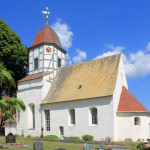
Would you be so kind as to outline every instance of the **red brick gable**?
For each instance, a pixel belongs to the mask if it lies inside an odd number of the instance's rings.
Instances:
[[[118,112],[149,112],[135,97],[130,93],[132,92],[128,92],[130,91],[124,87],[122,88],[122,92],[121,94],[118,108]]]
[[[18,81],[18,83],[26,81],[35,79],[40,78],[46,75],[50,74],[50,72],[48,73],[41,73],[27,76],[24,78]]]

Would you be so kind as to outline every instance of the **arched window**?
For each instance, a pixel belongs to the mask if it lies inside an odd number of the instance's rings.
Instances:
[[[97,108],[93,107],[95,108],[91,108],[91,123],[97,125],[98,123],[97,112]]]
[[[140,125],[140,118],[139,117],[135,117],[134,120],[134,125]]]
[[[35,105],[32,103],[28,105],[28,128],[30,129],[34,129],[35,127]]]
[[[60,132],[60,136],[64,136],[64,127],[62,125],[60,128],[59,126]]]
[[[70,112],[70,124],[75,125],[75,109],[71,109]]]
[[[45,127],[46,131],[50,131],[50,110],[45,110]]]

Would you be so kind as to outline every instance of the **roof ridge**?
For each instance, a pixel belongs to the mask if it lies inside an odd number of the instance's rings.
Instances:
[[[115,56],[120,55],[121,57],[122,53],[117,53],[119,54],[116,54],[108,56],[95,59],[83,62],[77,63],[72,65],[64,66],[63,68],[69,67],[72,66],[79,65],[85,63],[87,63],[93,61],[98,61],[98,60],[106,58]],[[62,68],[61,67],[61,69],[62,69]]]

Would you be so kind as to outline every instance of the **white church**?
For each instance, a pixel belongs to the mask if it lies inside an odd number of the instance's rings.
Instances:
[[[138,138],[142,138],[146,139],[150,138],[150,112],[129,92],[121,54],[114,55],[81,63],[68,66],[65,66],[65,58],[66,52],[62,47],[59,38],[53,29],[47,24],[36,34],[33,45],[28,49],[29,53],[29,75],[26,77],[18,81],[18,85],[17,98],[23,100],[26,106],[26,112],[21,111],[20,116],[20,121],[16,120],[6,123],[5,128],[5,134],[11,133],[27,136],[41,136],[41,129],[44,128],[43,135],[56,135],[61,138],[75,136],[82,138],[84,134],[93,135],[95,140],[102,140],[109,136],[115,141],[123,141],[127,139],[130,139],[135,142]],[[11,128],[9,127],[11,122]]]

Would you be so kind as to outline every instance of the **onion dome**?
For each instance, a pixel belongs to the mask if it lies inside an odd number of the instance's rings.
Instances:
[[[46,24],[42,29],[38,31],[36,35],[33,43],[32,46],[34,46],[38,44],[46,42],[44,43],[53,43],[62,48],[59,38],[54,30],[47,24]]]

